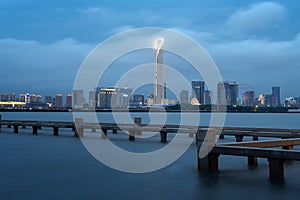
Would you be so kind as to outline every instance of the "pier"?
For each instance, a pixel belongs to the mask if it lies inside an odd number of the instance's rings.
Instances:
[[[4,120],[0,114],[0,134],[1,132],[1,127],[6,126],[15,134],[21,133],[24,128],[31,127],[33,135],[38,135],[40,129],[45,127],[52,128],[54,136],[59,136],[59,130],[63,128],[72,130],[73,136],[80,137],[84,137],[84,130],[90,130],[92,134],[101,131],[102,139],[109,137],[108,133],[117,134],[118,131],[128,132],[128,141],[133,141],[144,132],[155,132],[159,133],[161,143],[168,143],[168,134],[187,134],[191,137],[196,136],[197,153],[209,135],[210,140],[215,140],[218,136],[220,140],[225,137],[230,136],[235,138],[235,142],[229,143],[218,143],[213,148],[204,158],[198,158],[198,171],[202,172],[219,173],[219,164],[218,160],[221,155],[241,156],[248,158],[248,165],[255,168],[258,165],[257,158],[266,158],[269,163],[269,178],[272,180],[280,180],[284,179],[284,165],[285,161],[292,160],[300,161],[300,151],[294,149],[294,147],[300,145],[300,129],[285,129],[241,127],[217,127],[199,126],[175,125],[143,124],[141,118],[135,118],[133,124],[99,123],[84,122],[82,118],[75,119],[75,122],[51,121],[21,120]],[[246,137],[251,139],[251,141],[243,141]]]

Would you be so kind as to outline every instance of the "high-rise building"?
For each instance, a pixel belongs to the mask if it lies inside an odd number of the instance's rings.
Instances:
[[[13,101],[12,102],[16,101],[16,97],[15,93],[10,93],[9,96],[9,101]]]
[[[180,94],[180,103],[188,103],[188,91],[186,90],[182,90]]]
[[[30,97],[29,93],[26,93],[25,96],[25,102],[26,104],[30,103]]]
[[[2,92],[0,101],[4,102],[8,102],[9,100],[9,95],[7,93],[3,93]]]
[[[160,38],[162,37],[158,38],[154,41],[154,104],[162,104],[163,100],[164,102],[165,92],[164,71],[164,52],[162,48],[164,43],[164,38]]]
[[[245,106],[254,106],[255,100],[254,91],[244,91],[246,92],[242,93],[242,105]]]
[[[140,107],[144,105],[144,94],[133,94],[132,97],[131,106]]]
[[[72,95],[71,94],[67,94],[66,97],[66,102],[65,107],[68,108],[72,108]]]
[[[291,97],[287,98],[285,98],[285,102],[284,105],[285,107],[294,108],[298,107],[297,104],[297,102],[295,98]]]
[[[89,91],[89,103],[88,101],[89,106],[90,106],[94,108],[95,108],[96,95],[96,91]]]
[[[273,95],[275,99],[274,106],[276,107],[281,105],[280,94],[280,87],[272,87],[272,95]]]
[[[26,96],[25,94],[19,94],[19,101],[21,102],[25,102]]]
[[[116,106],[116,100],[117,92],[118,94],[117,88],[113,87],[110,87],[106,88],[98,88],[96,89],[97,101],[96,99],[97,104],[96,104],[98,108],[105,109],[110,109]]]
[[[212,95],[211,91],[207,90],[205,90],[204,93],[204,103],[205,105],[209,105],[212,104],[212,100],[211,99]]]
[[[270,94],[266,94],[265,97],[265,105],[268,107],[275,107],[276,105],[276,100],[274,95]]]
[[[238,91],[238,83],[236,82],[229,82],[225,81],[227,82],[222,82],[218,83],[217,88],[218,91],[217,92],[218,104],[223,105],[228,105],[235,106],[237,105]]]
[[[36,95],[34,94],[30,94],[29,98],[29,102],[32,103],[36,103]]]
[[[150,106],[154,104],[154,95],[153,94],[149,94],[147,97],[146,104],[147,102],[147,106]]]
[[[202,81],[192,81],[192,98],[196,98],[200,104],[204,104],[204,87],[205,83]]]
[[[45,102],[46,104],[50,104],[54,102],[53,101],[52,96],[45,96]]]
[[[83,107],[83,106],[85,103],[84,93],[83,90],[74,90],[73,93],[73,104],[74,108],[79,108]]]
[[[36,99],[35,99],[37,103],[41,103],[42,101],[42,96],[40,95],[36,95]]]
[[[62,94],[57,94],[55,98],[55,107],[58,108],[62,108],[63,106],[63,99]]]
[[[132,88],[124,87],[125,88],[120,88],[120,106],[119,104],[120,108],[127,108],[129,106],[129,102],[132,95],[133,90]]]

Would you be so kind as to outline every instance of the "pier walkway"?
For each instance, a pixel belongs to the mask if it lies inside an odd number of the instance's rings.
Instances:
[[[211,141],[214,140],[219,136],[219,140],[227,136],[235,137],[235,143],[219,143],[215,145],[208,155],[203,158],[198,158],[198,171],[206,171],[214,173],[218,173],[219,169],[218,159],[220,155],[227,155],[248,157],[248,165],[252,167],[257,166],[257,158],[267,158],[269,162],[269,176],[271,180],[282,180],[284,177],[284,162],[287,160],[300,160],[300,151],[295,150],[294,147],[300,145],[300,129],[255,128],[241,127],[219,127],[197,126],[146,124],[142,124],[141,118],[135,118],[133,124],[99,123],[84,122],[81,118],[75,120],[75,122],[51,121],[21,120],[3,120],[0,114],[0,134],[2,125],[13,129],[13,133],[18,134],[20,126],[23,130],[28,127],[32,127],[32,134],[37,135],[39,130],[45,127],[49,127],[53,129],[53,136],[59,136],[59,130],[63,128],[71,129],[76,137],[84,137],[84,129],[90,129],[92,133],[100,129],[103,139],[107,138],[109,132],[116,134],[119,131],[127,132],[131,142],[143,132],[155,132],[160,133],[160,142],[164,143],[168,142],[167,134],[187,134],[191,137],[196,136],[197,152],[199,153],[201,146],[207,139],[207,133]],[[243,142],[244,137],[250,137],[252,141]],[[259,141],[260,138],[266,139]]]

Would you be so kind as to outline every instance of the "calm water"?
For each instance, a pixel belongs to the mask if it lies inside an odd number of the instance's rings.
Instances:
[[[130,174],[116,171],[100,163],[89,154],[78,138],[70,137],[71,131],[65,130],[63,136],[57,137],[50,136],[52,130],[43,129],[39,136],[32,136],[29,128],[25,130],[20,129],[20,135],[11,134],[12,130],[4,127],[0,136],[0,199],[146,199],[259,199],[277,199],[298,198],[300,189],[300,162],[285,163],[285,181],[281,183],[271,183],[268,178],[268,162],[264,159],[259,159],[259,165],[257,169],[248,169],[246,159],[242,157],[220,156],[220,172],[217,176],[204,173],[198,173],[196,169],[196,148],[193,144],[186,153],[177,161],[164,169],[150,173],[142,174]],[[300,128],[300,114],[228,114],[226,118],[226,126],[235,126],[272,127],[283,128]],[[72,121],[72,113],[0,113],[3,119],[27,119]],[[122,139],[114,141],[119,145],[128,148],[148,149],[154,146],[159,148],[164,146],[157,141],[145,141],[131,142]],[[142,117],[144,122],[150,122],[149,114],[144,113],[134,113],[132,117]],[[178,116],[173,113],[165,118],[168,123],[178,123]],[[104,121],[111,121],[114,119],[107,113],[100,113],[98,118]],[[208,124],[210,116],[206,112],[201,118],[200,124]],[[229,137],[224,140],[231,140]]]

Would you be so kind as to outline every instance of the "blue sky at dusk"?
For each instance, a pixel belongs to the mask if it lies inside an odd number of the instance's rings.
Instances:
[[[228,0],[160,1],[155,0],[149,1],[134,0],[130,1],[111,0],[103,1],[79,0],[68,1],[50,0],[0,0],[0,65],[1,69],[0,78],[0,92],[6,92],[47,94],[66,93],[71,92],[76,73],[85,57],[97,44],[118,32],[132,28],[147,27],[158,27],[174,29],[190,36],[202,45],[214,59],[224,79],[250,85],[258,93],[271,93],[271,86],[281,86],[282,97],[293,96],[300,96],[300,84],[299,80],[300,68],[300,1],[291,0],[267,1],[244,0],[242,1]],[[197,78],[191,75],[191,79]]]

